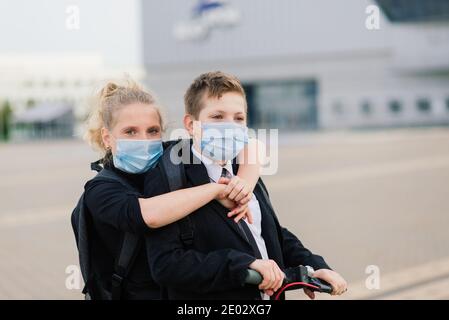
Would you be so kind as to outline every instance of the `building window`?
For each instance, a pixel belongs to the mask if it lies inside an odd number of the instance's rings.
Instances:
[[[317,91],[317,85],[315,81],[311,80],[287,80],[283,81],[274,81],[244,84],[247,92],[247,99],[249,108],[248,115],[251,126],[258,128],[300,129],[315,129],[318,125],[316,101]]]
[[[417,110],[423,113],[427,113],[431,111],[431,103],[429,99],[418,99],[416,103]]]
[[[449,97],[447,98],[446,99],[445,103],[446,105],[446,109],[449,113]]]
[[[361,111],[364,115],[368,115],[372,114],[372,106],[370,102],[368,101],[363,101],[360,106]]]
[[[397,114],[401,112],[402,110],[402,105],[400,101],[396,100],[393,100],[388,103],[389,109],[392,113]]]
[[[341,101],[336,101],[333,103],[332,110],[335,115],[342,115],[344,113],[344,109],[343,105]]]

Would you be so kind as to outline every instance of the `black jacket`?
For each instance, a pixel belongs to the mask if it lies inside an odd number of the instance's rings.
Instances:
[[[179,223],[174,223],[166,227],[155,230],[146,236],[146,248],[152,275],[155,281],[165,288],[169,299],[261,299],[260,293],[256,286],[249,286],[244,284],[247,268],[256,259],[253,249],[233,220],[227,217],[228,210],[218,202],[214,200],[190,215],[194,232],[193,246],[185,248],[181,240]],[[261,196],[262,189],[259,183],[254,192],[259,201],[262,217],[262,235],[265,241],[269,257],[275,261],[282,268],[304,265],[309,265],[316,269],[329,268],[322,257],[314,254],[304,247],[297,237],[286,229],[281,227],[275,214]],[[186,164],[185,169],[188,187],[202,185],[210,182],[205,166],[201,164]]]
[[[103,181],[95,178],[85,183],[85,204],[91,218],[90,241],[94,290],[98,286],[110,291],[115,262],[120,251],[125,232],[139,235],[144,242],[144,235],[153,231],[145,223],[142,216],[138,199],[140,197],[147,197],[159,195],[165,191],[166,187],[157,189],[150,195],[146,196],[143,192],[145,184],[160,185],[162,178],[160,169],[156,167],[143,174],[130,174],[115,168],[112,162],[107,162],[105,166],[127,181],[135,190],[129,190],[117,181]],[[122,296],[123,300],[146,299],[161,299],[160,286],[152,279],[144,246],[141,246],[129,275],[125,281]],[[139,195],[134,191],[138,191]]]

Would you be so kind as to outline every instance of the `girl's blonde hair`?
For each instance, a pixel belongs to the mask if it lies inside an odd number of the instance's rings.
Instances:
[[[134,81],[128,80],[125,85],[121,85],[115,82],[109,82],[101,89],[97,95],[96,100],[90,113],[87,120],[87,128],[84,137],[93,148],[101,152],[103,156],[107,156],[108,151],[103,142],[101,131],[103,127],[111,130],[115,123],[115,118],[117,111],[126,106],[131,104],[138,103],[146,104],[154,106],[159,116],[161,128],[163,129],[163,123],[161,113],[158,107],[156,105],[156,100],[152,94],[144,90]]]

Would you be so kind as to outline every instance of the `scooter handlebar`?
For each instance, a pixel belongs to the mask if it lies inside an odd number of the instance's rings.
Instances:
[[[299,267],[289,268],[285,270],[284,269],[285,277],[283,282],[283,286],[293,283],[303,283],[311,286],[306,286],[313,291],[328,293],[330,294],[333,290],[332,286],[328,283],[320,279],[311,277],[308,274],[307,268],[303,266],[297,266]],[[252,269],[248,269],[247,275],[245,279],[245,284],[258,285],[264,280],[260,273]],[[295,290],[295,287],[290,288]],[[296,285],[296,290],[298,287]]]
[[[245,279],[245,283],[247,284],[258,285],[263,281],[262,275],[258,272],[252,269],[248,269],[247,271],[247,275]]]

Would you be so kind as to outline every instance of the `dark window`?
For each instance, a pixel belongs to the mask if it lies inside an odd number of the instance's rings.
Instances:
[[[248,108],[248,116],[251,126],[261,128],[298,129],[315,129],[318,125],[317,109],[316,105],[317,85],[315,81],[311,80],[288,80],[284,81],[274,81],[254,83],[248,83],[244,85],[247,94]]]
[[[363,101],[360,107],[361,108],[361,112],[366,115],[370,115],[372,112],[372,106],[370,102],[368,101]]]
[[[449,3],[444,0],[375,0],[387,18],[394,23],[409,22],[416,23],[430,21],[446,21],[449,14]]]
[[[402,103],[396,100],[392,100],[394,101],[390,101],[388,105],[391,112],[396,114],[400,112],[401,112],[402,108]]]
[[[418,111],[425,113],[426,113],[430,112],[431,108],[431,104],[429,99],[419,99],[416,104]]]
[[[249,84],[244,84],[243,86],[246,96],[247,103],[248,107],[247,116],[247,120],[248,126],[252,128],[257,126],[259,124],[258,113],[256,109],[254,98],[254,87],[256,86]]]

